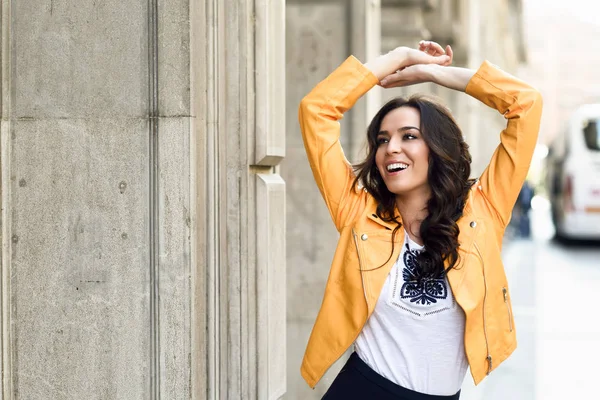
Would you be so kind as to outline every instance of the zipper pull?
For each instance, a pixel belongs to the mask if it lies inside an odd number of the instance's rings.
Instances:
[[[503,292],[504,302],[507,302],[507,290],[504,286],[502,289]]]
[[[488,355],[486,359],[487,359],[488,363],[488,370],[487,375],[489,375],[492,369],[492,359],[491,355]]]

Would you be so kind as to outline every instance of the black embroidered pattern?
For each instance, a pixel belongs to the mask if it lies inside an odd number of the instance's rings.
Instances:
[[[404,262],[405,266],[402,273],[403,278],[405,282],[402,286],[400,296],[405,299],[410,299],[410,302],[419,305],[429,305],[437,303],[437,299],[446,299],[448,294],[448,290],[446,282],[443,276],[438,278],[422,277],[422,270],[418,264],[417,259],[418,252],[409,248],[408,244],[406,244],[407,249],[404,255]]]

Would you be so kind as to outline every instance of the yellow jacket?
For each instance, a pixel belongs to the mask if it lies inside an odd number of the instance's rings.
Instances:
[[[397,259],[404,240],[404,230],[400,229],[395,239],[394,253],[386,264],[391,248],[393,224],[384,222],[376,216],[376,201],[366,191],[352,186],[355,178],[352,167],[345,158],[339,139],[340,129],[338,120],[364,94],[378,82],[375,76],[356,59],[351,56],[303,99],[300,105],[299,118],[305,146],[314,177],[340,236],[331,267],[322,304],[307,346],[301,368],[302,375],[310,386],[314,387],[329,367],[353,344],[373,310],[385,280]],[[507,281],[501,259],[502,238],[518,194],[527,174],[537,138],[542,108],[542,98],[535,89],[485,61],[467,85],[466,93],[497,110],[507,119],[507,128],[500,133],[500,143],[488,166],[470,192],[463,215],[459,221],[460,263],[447,274],[454,297],[465,313],[465,353],[476,385],[511,354],[517,346]]]

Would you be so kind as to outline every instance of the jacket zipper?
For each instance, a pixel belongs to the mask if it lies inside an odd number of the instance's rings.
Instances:
[[[362,263],[357,239],[357,235],[353,228],[352,232],[357,254],[359,265],[360,274],[364,297],[367,305],[367,313],[369,309],[369,304],[366,291],[366,287],[364,282],[363,273]]]
[[[507,309],[510,331],[511,332],[513,331],[512,318],[510,307],[508,301],[507,295],[508,291],[506,287],[504,287],[502,288],[504,300]]]
[[[488,363],[488,370],[486,375],[489,375],[491,373],[493,365],[492,362],[492,357],[489,350],[488,338],[487,334],[485,312],[485,307],[487,295],[487,286],[485,268],[484,262],[479,248],[476,242],[474,241],[474,245],[477,251],[479,257],[482,263],[482,268],[484,284],[484,296],[482,310],[483,321],[484,337],[485,338],[487,355],[486,359]]]

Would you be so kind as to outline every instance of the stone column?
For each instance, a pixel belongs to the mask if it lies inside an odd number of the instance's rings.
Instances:
[[[76,398],[156,398],[159,392],[158,370],[168,373],[168,383],[186,392],[188,386],[169,361],[187,355],[177,350],[164,359],[159,351],[159,308],[172,306],[171,297],[158,302],[159,291],[177,283],[160,273],[162,266],[160,256],[180,245],[178,234],[175,242],[156,241],[160,233],[171,234],[158,228],[161,218],[174,219],[160,212],[164,183],[156,172],[159,164],[168,178],[189,170],[185,163],[165,165],[158,133],[156,83],[156,3],[151,1],[12,2],[2,0],[2,227],[3,231],[2,284],[3,398],[59,399]],[[164,123],[161,134],[179,136],[181,125]],[[166,327],[180,325],[182,313],[177,313]],[[178,193],[169,200],[185,203],[185,193]],[[172,350],[171,343],[164,342],[163,352]],[[163,261],[179,264],[175,256]],[[172,208],[179,215],[185,210]]]
[[[196,245],[199,275],[206,280],[199,288],[201,301],[205,298],[204,317],[195,325],[207,328],[205,332],[199,332],[199,357],[206,348],[207,399],[278,399],[286,390],[285,269],[285,185],[278,172],[278,165],[285,154],[285,83],[284,0],[228,1],[214,0],[206,2],[194,2],[199,8],[195,55],[191,58],[198,66],[195,87],[198,91],[195,115],[197,144],[196,163],[199,173],[196,177],[198,215]],[[201,387],[203,382],[200,369],[197,376]]]
[[[46,3],[2,0],[1,164],[2,172],[2,398],[55,399],[277,399],[285,393],[285,187],[276,167],[284,155],[284,4],[284,0],[215,0],[196,2],[185,0],[68,1],[53,0]]]

